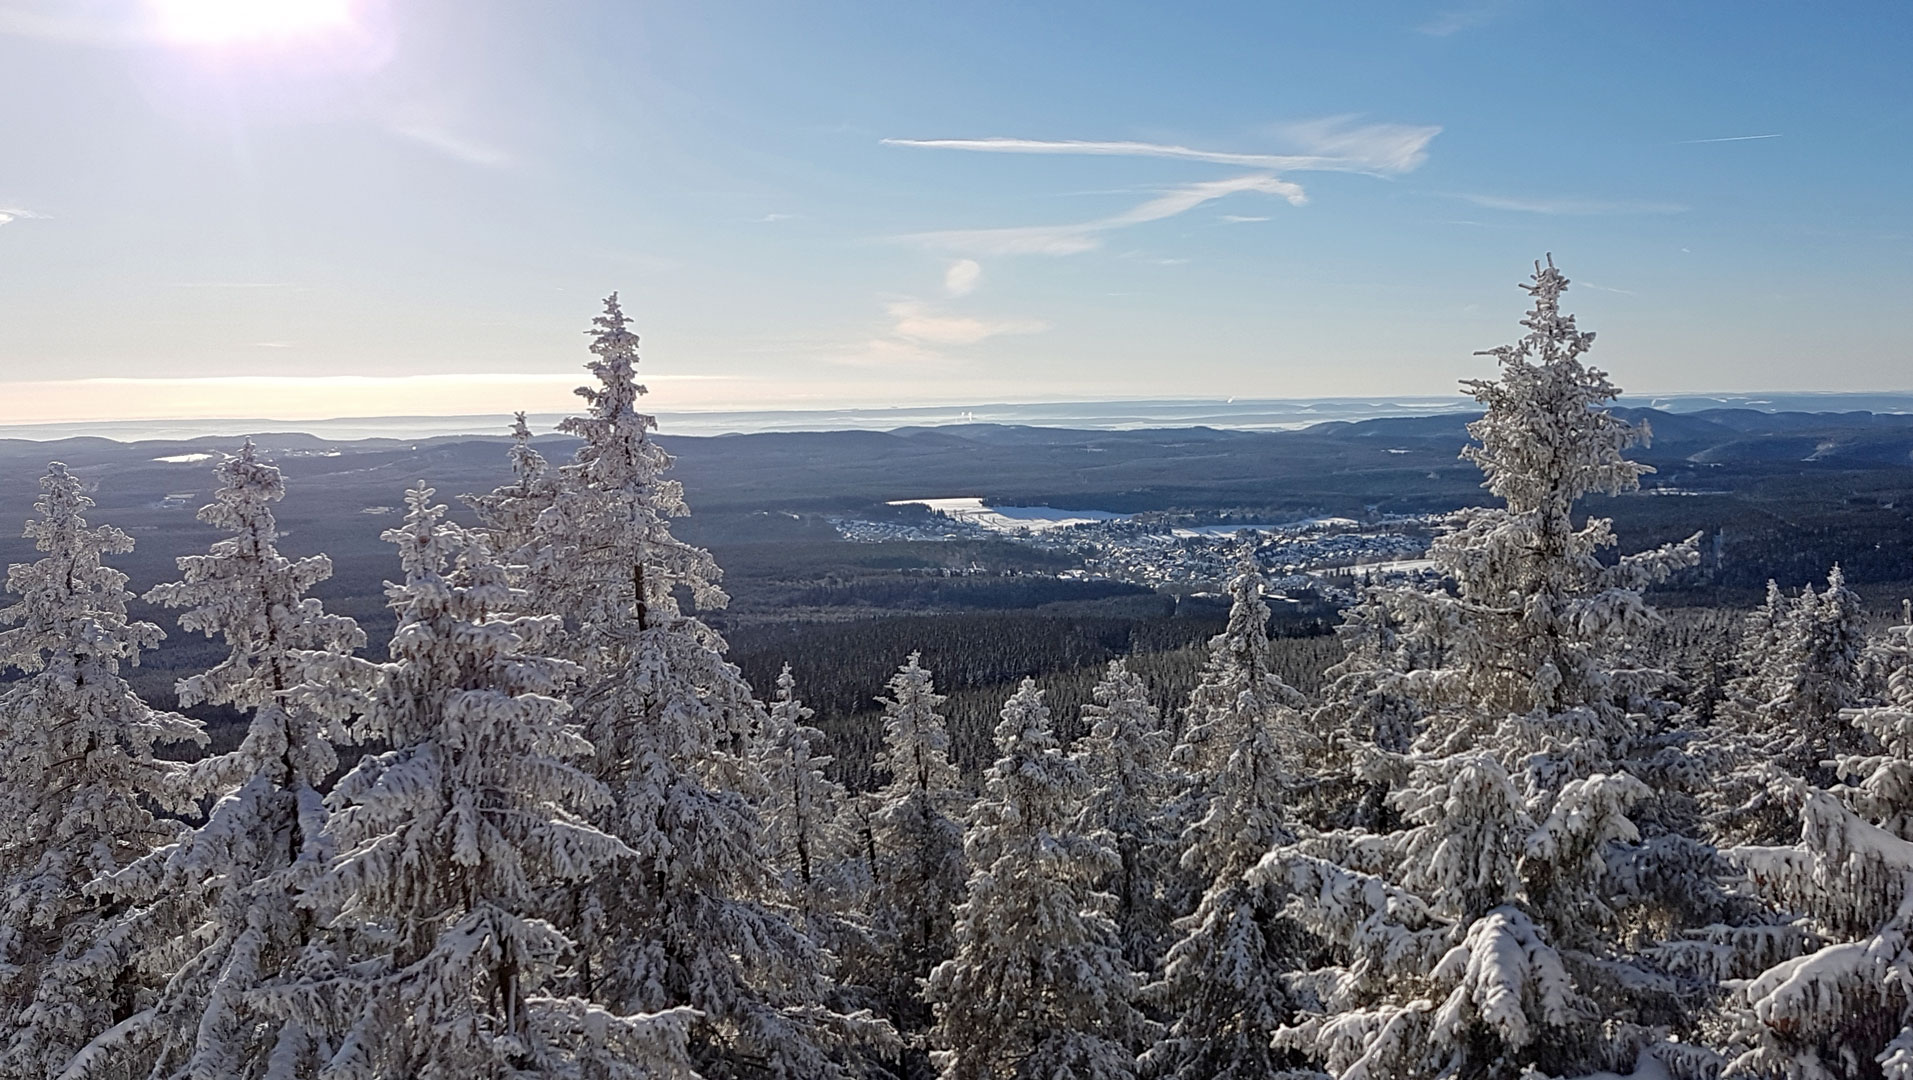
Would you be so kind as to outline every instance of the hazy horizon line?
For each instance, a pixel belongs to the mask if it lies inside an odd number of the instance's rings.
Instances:
[[[684,408],[656,411],[662,434],[679,436],[890,429],[911,426],[949,426],[968,423],[1103,430],[1192,427],[1244,430],[1288,430],[1326,422],[1471,412],[1476,403],[1460,394],[1342,395],[1316,397],[1086,397],[900,404],[795,405],[740,408]],[[487,411],[434,414],[370,414],[311,419],[259,417],[157,417],[0,423],[0,439],[47,442],[91,437],[124,443],[183,441],[251,435],[302,434],[335,441],[506,435],[512,413]],[[1913,390],[1818,390],[1810,391],[1700,391],[1621,394],[1618,406],[1688,412],[1717,407],[1741,407],[1773,412],[1913,412]],[[534,427],[547,428],[576,410],[526,412]],[[1824,406],[1845,400],[1853,407],[1842,410],[1811,406]]]

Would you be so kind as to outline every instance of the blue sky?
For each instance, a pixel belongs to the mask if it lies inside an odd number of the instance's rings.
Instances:
[[[639,323],[658,409],[1132,397],[1440,394],[1488,369],[1473,353],[1516,336],[1525,268],[1548,250],[1574,281],[1569,304],[1600,337],[1593,356],[1631,391],[1913,388],[1903,307],[1913,279],[1908,205],[1913,6],[1574,2],[1138,5],[1116,3],[796,4],[450,0],[0,0],[0,276],[0,421],[192,414],[300,416],[563,408],[599,296],[616,288]]]

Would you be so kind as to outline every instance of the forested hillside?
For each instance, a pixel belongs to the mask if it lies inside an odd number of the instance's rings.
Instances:
[[[639,404],[638,339],[614,295],[593,323],[583,409],[543,440],[520,419],[509,439],[341,452],[296,441],[86,474],[119,451],[76,441],[27,496],[11,474],[0,493],[32,508],[0,633],[0,1078],[1098,1078],[1816,1078],[1912,1076],[1913,610],[1882,621],[1847,576],[1882,594],[1909,576],[1905,454],[1913,423],[1620,411],[1552,262],[1536,266],[1521,339],[1490,352],[1468,416],[1337,426],[1229,456],[1230,432],[1106,433],[1072,442],[1005,429],[825,438],[781,469],[741,467],[742,439],[689,443],[680,469]],[[793,478],[840,451],[837,468],[870,468],[859,509],[924,494],[891,479],[908,453],[1013,500],[1122,509],[1200,496],[1211,510],[1442,512],[1425,579],[1357,585],[1351,605],[1275,595],[1249,541],[1220,593],[1059,579],[1053,554],[995,540],[849,547],[819,532],[830,499]],[[187,464],[211,474],[112,525],[100,521]],[[1272,484],[1266,447],[1302,448],[1307,482]],[[352,505],[374,480],[390,502]]]

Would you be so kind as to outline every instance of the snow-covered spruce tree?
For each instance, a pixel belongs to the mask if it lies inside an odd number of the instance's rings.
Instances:
[[[1168,762],[1171,740],[1141,678],[1121,659],[1112,661],[1092,692],[1093,702],[1082,707],[1086,733],[1071,751],[1090,784],[1076,828],[1086,835],[1107,834],[1119,860],[1095,887],[1115,897],[1113,912],[1127,962],[1140,973],[1153,971],[1160,957],[1173,915],[1169,900],[1179,845],[1164,810],[1176,785]]]
[[[358,728],[393,749],[361,760],[334,788],[327,831],[339,854],[331,870],[308,890],[314,907],[338,912],[334,926],[354,951],[352,967],[335,983],[286,987],[279,994],[295,1011],[344,1019],[322,1078],[480,1078],[689,1076],[685,1032],[695,1016],[682,1008],[625,1016],[578,999],[550,995],[575,945],[545,917],[551,893],[632,860],[633,851],[583,820],[583,813],[609,802],[608,792],[573,762],[591,753],[558,696],[577,668],[536,651],[557,617],[513,614],[523,603],[480,537],[446,521],[423,483],[407,492],[407,521],[382,537],[398,547],[406,581],[386,590],[399,621],[378,686]]]
[[[1824,761],[1870,749],[1871,738],[1842,718],[1841,711],[1861,705],[1864,688],[1862,657],[1866,644],[1865,612],[1859,596],[1846,586],[1843,571],[1836,565],[1828,575],[1825,591],[1816,595],[1810,586],[1802,591],[1785,626],[1775,657],[1775,694],[1760,708],[1765,727],[1779,738],[1769,749],[1783,768],[1823,786],[1834,779]]]
[[[825,772],[833,759],[821,752],[825,734],[808,723],[814,713],[795,696],[796,679],[787,663],[778,677],[776,695],[766,715],[764,731],[753,742],[754,755],[765,780],[766,794],[762,806],[772,897],[798,915],[803,930],[840,956],[846,943],[862,944],[868,936],[857,913],[866,900],[867,874],[859,864],[861,855],[845,789]]]
[[[1135,1049],[1146,1039],[1150,1025],[1134,1006],[1138,986],[1109,913],[1113,898],[1092,888],[1097,880],[1119,869],[1120,861],[1106,834],[1078,832],[1079,805],[1088,792],[1088,779],[1052,737],[1050,716],[1032,679],[1026,678],[1004,707],[994,736],[1001,757],[986,772],[984,793],[971,809],[964,848],[971,867],[967,898],[955,913],[955,955],[935,968],[926,987],[938,1017],[931,1041],[941,1048],[934,1056],[942,1080],[1053,1080],[1128,1080],[1136,1075]]]
[[[325,869],[324,810],[318,790],[338,767],[329,734],[360,705],[376,668],[350,656],[365,640],[353,619],[329,614],[306,592],[332,574],[324,554],[293,560],[279,553],[272,505],[286,490],[278,468],[258,460],[251,441],[213,470],[219,485],[213,502],[199,510],[198,519],[230,534],[204,554],[179,557],[181,580],[156,586],[146,594],[147,601],[184,610],[181,628],[224,638],[229,654],[216,667],[178,683],[180,704],[230,705],[252,715],[239,748],[193,765],[190,789],[220,794],[204,825],[88,887],[124,908],[110,931],[122,962],[137,964],[161,988],[145,1007],[96,1040],[69,1069],[69,1077],[135,1075],[161,1078],[252,1077],[314,1069],[315,1034],[264,1009],[256,991],[281,979],[315,940],[313,918],[295,899]]]
[[[1726,689],[1727,704],[1745,712],[1754,712],[1778,696],[1782,644],[1794,615],[1793,604],[1776,582],[1769,579],[1763,603],[1746,616],[1733,662],[1734,675]]]
[[[948,757],[949,740],[943,717],[936,711],[946,698],[935,692],[933,674],[914,651],[890,680],[883,698],[884,742],[874,765],[889,781],[867,797],[870,805],[868,844],[873,887],[872,914],[887,959],[886,985],[881,988],[886,1014],[906,1033],[927,1028],[930,1017],[918,984],[938,964],[954,955],[954,906],[961,900],[966,874],[963,853],[964,796],[960,776]]]
[[[552,503],[556,490],[556,479],[546,459],[531,444],[532,434],[526,422],[526,413],[516,412],[512,429],[513,443],[508,455],[514,479],[484,495],[465,495],[460,498],[480,519],[488,545],[507,566],[530,556],[535,539],[538,518]],[[532,582],[524,582],[521,587],[534,587]]]
[[[1800,936],[1820,948],[1802,948],[1798,937],[1767,970],[1741,985],[1729,1009],[1728,1051],[1732,1060],[1721,1076],[1735,1080],[1830,1080],[1853,1077],[1913,1078],[1913,897],[1913,608],[1908,608],[1906,624],[1893,627],[1876,650],[1889,674],[1884,705],[1848,711],[1846,718],[1878,748],[1876,752],[1841,755],[1835,769],[1844,782],[1830,790],[1808,788],[1800,802],[1798,843],[1784,846],[1743,846],[1726,852],[1780,908],[1801,914]]]
[[[1786,843],[1798,837],[1798,801],[1807,785],[1827,787],[1834,783],[1833,763],[1838,757],[1872,749],[1871,735],[1842,718],[1842,711],[1863,704],[1865,685],[1863,657],[1866,641],[1862,604],[1836,565],[1830,572],[1825,593],[1807,587],[1791,601],[1770,582],[1766,603],[1749,616],[1734,666],[1738,672],[1721,704],[1709,748],[1718,760],[1709,802],[1715,833],[1724,840],[1762,844]]]
[[[45,558],[9,567],[6,585],[18,600],[0,613],[0,663],[25,674],[0,689],[0,928],[0,1077],[40,1080],[56,1075],[88,1041],[146,1006],[140,974],[121,965],[108,929],[118,910],[81,891],[95,877],[114,872],[179,836],[184,825],[154,816],[154,809],[190,810],[179,780],[184,767],[155,758],[155,744],[206,741],[197,723],[142,703],[119,673],[164,636],[156,625],[128,620],[125,575],[103,563],[105,557],[131,551],[133,539],[112,526],[88,526],[84,516],[93,503],[64,464],[51,463],[25,532]]]
[[[1344,656],[1324,672],[1327,682],[1309,716],[1315,751],[1305,761],[1309,784],[1294,810],[1297,817],[1318,828],[1357,826],[1382,833],[1399,826],[1399,815],[1387,798],[1405,777],[1405,754],[1420,730],[1424,709],[1416,680],[1441,667],[1440,637],[1427,626],[1410,635],[1389,603],[1389,591],[1368,586],[1359,601],[1346,609],[1336,631]]]
[[[1441,650],[1424,635],[1409,636],[1386,601],[1387,594],[1372,586],[1365,590],[1362,599],[1345,611],[1336,631],[1343,645],[1343,658],[1324,673],[1327,681],[1322,704],[1314,719],[1314,728],[1323,735],[1346,733],[1360,742],[1391,753],[1406,752],[1419,732],[1422,708],[1407,677],[1411,671],[1441,667]]]
[[[1593,340],[1558,305],[1568,280],[1551,265],[1537,268],[1524,339],[1494,351],[1502,378],[1465,384],[1486,409],[1466,450],[1503,506],[1461,512],[1431,553],[1449,588],[1388,590],[1377,597],[1439,661],[1411,681],[1425,718],[1390,802],[1410,827],[1399,832],[1311,834],[1270,854],[1251,877],[1290,896],[1291,914],[1328,943],[1328,961],[1292,983],[1311,1005],[1279,1038],[1340,1078],[1513,1076],[1525,1069],[1566,1076],[1639,1066],[1693,1073],[1718,1064],[1690,1041],[1721,976],[1751,967],[1776,930],[1758,925],[1759,907],[1724,887],[1727,868],[1711,848],[1665,824],[1680,817],[1663,808],[1685,759],[1668,728],[1667,677],[1637,645],[1656,617],[1639,590],[1697,559],[1694,540],[1606,562],[1598,556],[1615,542],[1607,519],[1573,517],[1583,495],[1631,491],[1648,467],[1626,459],[1626,448],[1644,434],[1607,411],[1617,389],[1580,359]]]
[[[1705,732],[1695,749],[1709,771],[1711,782],[1701,801],[1706,810],[1705,828],[1710,838],[1723,845],[1753,843],[1782,844],[1797,836],[1798,799],[1804,792],[1805,780],[1789,773],[1767,752],[1776,735],[1768,728],[1766,706],[1780,695],[1781,643],[1795,617],[1793,603],[1771,578],[1763,602],[1745,617],[1719,700],[1713,703],[1713,722],[1704,724],[1691,707],[1683,721]]]
[[[1584,495],[1632,492],[1651,468],[1627,458],[1624,451],[1649,435],[1606,409],[1619,392],[1604,373],[1581,362],[1595,335],[1578,329],[1558,305],[1568,280],[1550,264],[1527,288],[1536,303],[1522,324],[1530,331],[1519,343],[1489,351],[1502,365],[1501,379],[1463,384],[1486,409],[1468,429],[1475,442],[1462,453],[1485,473],[1484,486],[1505,505],[1462,511],[1430,553],[1460,595],[1407,591],[1396,595],[1425,607],[1417,627],[1440,615],[1451,623],[1446,660],[1472,720],[1508,730],[1496,736],[1509,750],[1505,762],[1529,795],[1544,793],[1625,755],[1642,732],[1638,717],[1667,710],[1657,697],[1670,677],[1645,663],[1634,643],[1657,618],[1639,591],[1698,561],[1698,536],[1603,564],[1600,553],[1616,544],[1610,519],[1589,517],[1577,527],[1572,514]],[[1478,722],[1455,723],[1431,723],[1435,739],[1468,739],[1481,728]]]
[[[529,554],[533,575],[550,590],[546,600],[566,621],[573,657],[594,677],[626,668],[635,647],[634,634],[653,626],[675,624],[682,633],[694,629],[671,598],[680,587],[702,608],[720,608],[728,599],[719,585],[721,572],[708,552],[678,540],[670,532],[669,520],[689,514],[680,483],[665,476],[673,460],[650,436],[657,420],[635,408],[646,388],[637,382],[638,340],[614,293],[593,321],[590,370],[598,383],[576,391],[589,405],[585,414],[566,418],[557,427],[583,441],[572,462],[559,466],[547,506],[536,510]],[[544,480],[530,481],[524,472],[531,459],[519,454],[520,484],[537,493]],[[697,634],[706,646],[721,654],[722,642],[706,628]],[[744,715],[726,720],[744,726],[751,710]]]
[[[1281,915],[1279,895],[1273,898],[1245,877],[1267,851],[1291,839],[1284,808],[1296,782],[1293,765],[1308,743],[1298,711],[1304,700],[1271,671],[1264,580],[1254,561],[1245,559],[1228,586],[1234,600],[1226,629],[1210,641],[1208,660],[1188,703],[1184,732],[1172,755],[1183,775],[1194,779],[1200,809],[1182,837],[1181,869],[1202,884],[1196,910],[1174,922],[1175,940],[1166,953],[1160,979],[1146,988],[1150,999],[1171,1023],[1142,1059],[1149,1075],[1187,1080],[1246,1080],[1278,1074],[1290,1056],[1271,1041],[1295,1007],[1283,984],[1283,973],[1296,967],[1308,942],[1295,924]]]
[[[538,515],[527,560],[542,601],[566,620],[565,653],[583,667],[583,678],[573,695],[574,717],[595,749],[589,766],[612,800],[593,820],[636,854],[596,877],[558,919],[584,946],[575,983],[577,992],[620,1013],[650,1013],[688,1005],[704,1015],[691,1040],[696,1067],[710,1080],[741,1076],[821,1078],[840,1075],[858,1039],[884,1044],[890,1029],[864,1015],[838,1013],[822,1005],[831,990],[831,957],[783,913],[759,901],[768,892],[763,826],[753,802],[765,785],[746,749],[750,730],[761,727],[763,711],[735,666],[725,661],[723,638],[677,603],[680,589],[703,609],[726,603],[710,553],[673,538],[668,519],[687,513],[680,484],[662,475],[672,459],[648,437],[656,421],[634,409],[644,388],[635,381],[638,340],[613,295],[593,324],[590,369],[598,383],[580,390],[590,409],[559,426],[584,441],[572,462],[560,467],[551,505]]]

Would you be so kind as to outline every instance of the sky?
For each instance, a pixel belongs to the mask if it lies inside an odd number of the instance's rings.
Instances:
[[[659,411],[1005,401],[1445,394],[1493,366],[1474,352],[1517,338],[1531,263],[1549,252],[1574,283],[1566,303],[1599,338],[1591,357],[1630,392],[1913,389],[1913,337],[1900,313],[1912,286],[1913,5],[1503,0],[1359,3],[737,3],[722,0],[0,0],[0,423],[197,416],[303,417],[565,410],[585,359],[583,331],[614,289],[645,340],[643,374]]]

